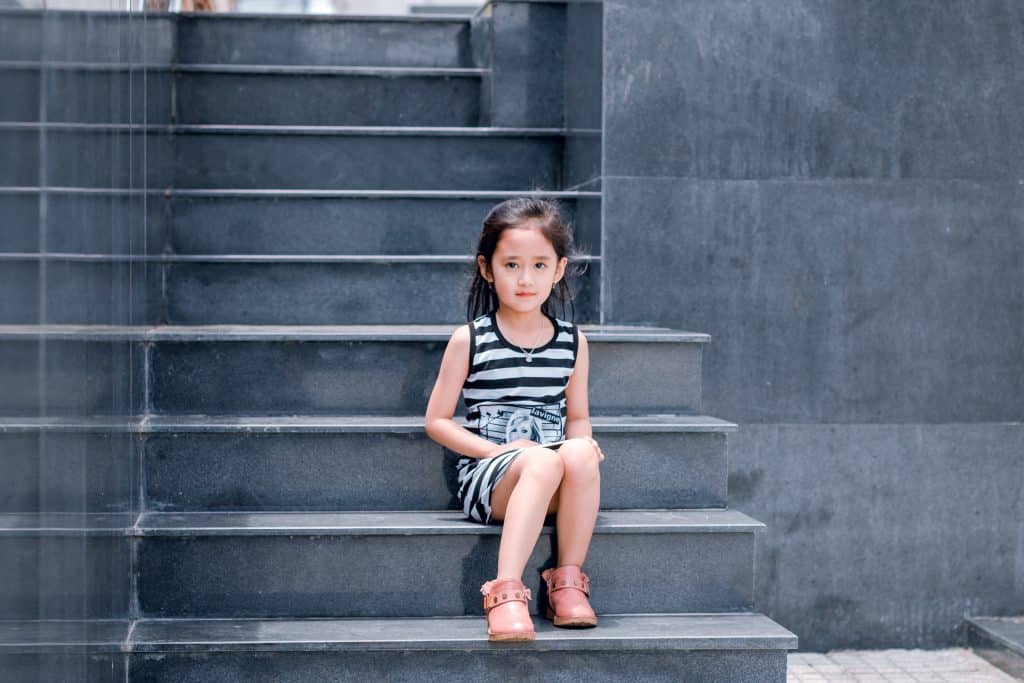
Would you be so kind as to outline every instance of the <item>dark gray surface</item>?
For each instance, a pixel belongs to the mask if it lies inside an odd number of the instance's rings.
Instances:
[[[1024,676],[1024,621],[1019,617],[973,617],[965,620],[968,644],[974,652],[1002,670],[1019,679]]]
[[[135,436],[124,432],[116,433],[100,428],[95,433],[36,431],[5,432],[0,428],[0,501],[0,512],[25,512],[38,511],[73,512],[77,511],[106,512],[129,509],[134,490],[133,467],[129,466],[128,458],[140,444]]]
[[[0,279],[17,288],[21,296],[0,298],[0,325],[57,324],[130,325],[157,321],[143,318],[149,312],[159,312],[158,302],[148,306],[147,296],[160,290],[160,269],[149,264],[118,261],[80,261],[26,257],[19,260],[0,260]]]
[[[492,22],[500,29],[493,32],[490,59],[491,76],[489,80],[490,126],[507,126],[562,127],[564,123],[565,95],[566,5],[559,3],[519,3],[499,2],[492,4]]]
[[[482,613],[479,585],[492,578],[500,538],[498,525],[485,526],[463,519],[461,512],[427,513],[243,514],[149,513],[139,522],[139,601],[143,617],[280,616],[446,616]],[[750,608],[755,530],[761,525],[733,511],[601,512],[587,558],[587,572],[592,581],[591,602],[599,613],[744,611]],[[554,564],[551,527],[545,529],[528,562],[523,581],[537,594],[540,568]],[[539,599],[529,604],[536,613]]]
[[[155,510],[390,510],[458,509],[455,458],[422,434],[422,419],[418,433],[389,433],[380,425],[377,434],[326,425],[314,433],[266,433],[275,421],[251,419],[252,426],[207,433],[166,433],[146,437],[144,465],[147,509]],[[606,433],[596,424],[593,432],[607,458],[601,464],[601,503],[603,508],[725,507],[726,501],[726,457],[725,434],[718,432],[651,433],[635,426],[636,431]],[[373,477],[355,477],[354,472],[375,472]],[[22,442],[29,441],[29,435],[19,435]]]
[[[92,534],[87,528],[64,533],[11,535],[0,531],[0,611],[6,619],[52,619],[123,618],[129,614],[131,540],[102,529],[99,534]]]
[[[403,20],[397,17],[366,21],[340,16],[277,17],[228,15],[209,15],[201,17],[179,17],[178,54],[181,63],[268,64],[295,65],[462,67],[472,66],[469,56],[469,20],[422,18]]]
[[[178,104],[177,121],[187,124],[234,124],[410,126],[476,126],[479,122],[480,75],[419,74],[413,71],[378,74],[282,74],[224,72],[211,69],[200,72],[180,71],[175,74],[175,99]]]
[[[162,266],[166,312],[162,320],[176,325],[241,324],[266,325],[401,324],[458,323],[465,320],[465,301],[473,271],[469,259],[458,263],[295,263],[283,264],[205,263],[177,263]],[[586,274],[573,285],[577,322],[591,322],[596,319],[599,264],[590,263]]]
[[[124,65],[137,65],[149,63],[168,64],[173,60],[174,17],[167,14],[149,13],[145,15],[111,11],[92,12],[67,10],[47,11],[18,9],[0,12],[0,60],[25,61],[88,62]]]
[[[48,186],[103,188],[165,187],[171,180],[170,140],[167,132],[158,126],[145,127],[125,124],[54,124],[46,127],[45,160],[45,175],[40,176],[40,138],[42,129],[39,124],[0,123],[0,185],[38,187],[43,176]]]
[[[1017,134],[1024,122],[1024,91],[1015,75],[1024,58],[1024,44],[1016,33],[1024,18],[1024,7],[1001,0],[970,2],[839,0],[784,6],[747,1],[707,2],[700,0],[605,1],[605,176],[658,176],[742,179],[788,177],[1003,179],[1024,173],[1024,138]]]
[[[444,192],[421,198],[412,197],[380,198],[329,196],[305,197],[267,192],[266,196],[173,196],[170,210],[174,218],[168,250],[182,254],[372,254],[423,255],[462,254],[469,258],[476,248],[482,224],[488,211],[504,197],[475,198],[468,193],[462,197],[447,197]],[[590,192],[579,198],[572,194],[557,197],[567,220],[574,221],[576,243],[593,255],[600,255],[600,222],[592,219],[590,209],[578,213],[577,205],[599,203]]]
[[[0,91],[15,94],[0,101],[0,121],[37,121],[101,123],[170,123],[170,81],[171,75],[167,68],[112,66],[100,68],[85,62],[75,66],[54,64],[43,67],[36,65],[12,68],[8,65],[0,65]],[[44,88],[44,110],[40,110],[40,87]]]
[[[321,341],[300,343],[250,342],[156,342],[150,346],[151,362],[152,409],[154,413],[268,414],[412,414],[424,412],[445,345],[441,342],[424,344],[368,341],[358,343]],[[593,414],[700,412],[701,343],[595,343],[590,346],[590,409]]]
[[[678,326],[709,332],[716,341],[707,353],[705,411],[741,423],[731,444],[730,503],[767,522],[769,530],[758,562],[757,607],[797,633],[805,650],[859,647],[945,647],[961,644],[964,613],[1020,613],[1024,607],[1020,581],[1022,449],[1024,290],[1020,130],[1024,92],[1015,74],[1024,55],[1017,33],[1023,8],[1013,3],[831,1],[784,6],[773,2],[605,2],[604,319]]]
[[[164,202],[160,195],[129,191],[66,191],[26,188],[25,191],[0,190],[0,213],[5,219],[4,229],[0,233],[0,253],[38,253],[42,247],[53,253],[129,254],[145,252],[148,243],[150,249],[163,248]]]
[[[784,652],[700,651],[685,654],[632,652],[625,658],[618,652],[587,653],[581,657],[566,658],[563,653],[542,651],[521,654],[496,644],[492,653],[422,653],[401,655],[374,653],[335,655],[298,655],[276,654],[271,658],[261,658],[259,668],[252,667],[252,655],[167,657],[163,655],[142,655],[133,664],[133,679],[146,683],[168,680],[212,682],[241,680],[236,672],[245,671],[244,680],[255,682],[295,683],[311,680],[329,680],[345,670],[347,680],[368,680],[387,672],[388,680],[405,683],[433,680],[472,683],[483,681],[503,682],[521,677],[542,678],[553,683],[572,683],[584,676],[588,681],[672,683],[715,683],[726,680],[737,683],[783,683],[786,679],[786,658]]]
[[[614,320],[681,326],[710,333],[716,342],[708,354],[707,412],[743,422],[940,422],[1021,420],[1024,373],[1020,340],[1024,331],[1024,189],[1016,181],[1001,183],[929,180],[899,181],[780,180],[743,182],[687,179],[623,178],[607,182],[604,219],[615,218],[605,237],[606,316]]]
[[[464,135],[396,128],[395,134],[365,131],[312,132],[297,128],[292,134],[256,127],[251,133],[205,132],[181,128],[175,137],[174,152],[176,161],[175,188],[418,189],[517,190],[530,189],[553,190],[563,189],[560,162],[562,139],[558,133],[519,133],[492,131]]]
[[[769,527],[757,547],[756,608],[800,635],[802,650],[823,651],[841,642],[854,649],[938,647],[961,642],[964,613],[1024,614],[1024,585],[1020,574],[1021,542],[1020,493],[1024,488],[1020,464],[1024,446],[1024,427],[1020,423],[990,424],[953,423],[940,425],[846,424],[800,425],[742,425],[730,438],[729,504],[757,518]]]

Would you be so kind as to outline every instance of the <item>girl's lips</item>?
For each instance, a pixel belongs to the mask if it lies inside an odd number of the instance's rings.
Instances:
[[[532,296],[534,295],[531,293],[517,293],[517,296],[521,297],[525,297]]]

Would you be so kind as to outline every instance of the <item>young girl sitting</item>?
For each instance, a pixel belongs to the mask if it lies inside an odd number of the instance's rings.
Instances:
[[[521,578],[547,515],[556,513],[557,567],[543,571],[550,604],[546,615],[558,627],[596,627],[597,618],[589,602],[589,578],[581,570],[592,536],[600,499],[599,462],[605,458],[592,434],[588,402],[588,343],[575,324],[557,317],[550,311],[554,301],[572,300],[564,278],[573,248],[572,234],[555,202],[536,198],[513,198],[495,206],[485,219],[477,250],[475,272],[467,307],[468,324],[456,329],[447,345],[427,409],[425,424],[428,437],[458,454],[458,498],[466,517],[481,524],[503,521],[496,578],[482,585],[489,641],[534,640],[535,632],[526,601],[533,597]],[[460,396],[467,406],[468,430],[452,419]]]

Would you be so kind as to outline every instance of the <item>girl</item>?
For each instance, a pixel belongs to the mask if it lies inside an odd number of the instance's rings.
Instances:
[[[599,506],[600,486],[599,462],[605,458],[592,434],[588,403],[588,343],[576,325],[552,314],[553,300],[572,300],[564,278],[570,254],[575,256],[571,232],[555,202],[536,198],[513,198],[495,206],[485,219],[479,242],[467,309],[468,324],[456,329],[447,346],[427,409],[425,424],[428,437],[458,454],[458,497],[467,518],[480,523],[503,522],[496,578],[482,585],[489,641],[533,640],[535,635],[526,600],[533,598],[521,579],[547,514],[555,513],[558,551],[557,567],[543,571],[550,604],[546,615],[558,627],[596,627],[597,618],[589,603],[589,579],[581,569],[591,538]],[[460,394],[466,405],[470,429],[462,428],[452,419]],[[539,439],[507,437],[528,434]]]

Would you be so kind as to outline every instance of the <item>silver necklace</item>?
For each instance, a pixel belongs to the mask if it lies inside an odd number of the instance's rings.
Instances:
[[[516,344],[512,344],[521,350],[525,356],[524,360],[528,363],[532,363],[532,358],[533,352],[542,344],[538,344],[532,348],[528,351],[522,347]],[[496,314],[495,319],[496,321]]]

